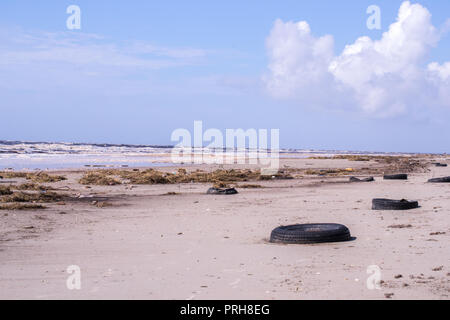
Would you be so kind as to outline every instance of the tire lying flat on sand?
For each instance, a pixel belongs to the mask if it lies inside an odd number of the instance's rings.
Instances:
[[[351,176],[353,177],[350,177],[349,181],[352,182],[370,182],[375,181],[374,177],[363,178],[359,178],[355,177]]]
[[[317,224],[301,224],[286,226],[281,226],[274,229],[271,234],[270,238],[270,242],[274,243],[297,244],[310,244],[314,243],[337,242],[347,241],[351,240],[350,231],[346,226],[340,224],[328,223],[319,223]]]
[[[419,207],[419,205],[418,201],[409,201],[404,199],[400,200],[382,199],[373,199],[372,202],[372,210],[405,210],[414,209]]]
[[[441,178],[437,178],[429,179],[428,182],[431,183],[450,183],[450,177],[443,177]]]
[[[432,163],[437,167],[447,167],[447,164],[441,163]]]
[[[227,188],[223,189],[217,188],[210,188],[207,190],[207,194],[212,194],[225,195],[236,194],[238,193],[236,189],[234,188]]]
[[[408,175],[406,174],[395,174],[391,175],[384,175],[384,179],[387,180],[406,180],[408,179]]]

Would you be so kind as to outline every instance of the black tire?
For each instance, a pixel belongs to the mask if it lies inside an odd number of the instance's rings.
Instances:
[[[351,240],[350,231],[346,226],[338,224],[324,223],[318,224],[301,224],[286,226],[281,226],[274,229],[271,233],[270,242],[275,243],[298,244],[325,243],[323,242],[339,242]]]
[[[387,180],[406,180],[408,179],[408,175],[406,174],[395,174],[391,175],[384,175],[384,179]]]
[[[418,201],[409,201],[404,199],[400,200],[380,199],[373,199],[372,202],[372,210],[405,210],[414,209],[419,207],[419,205]]]
[[[450,183],[450,177],[443,177],[441,178],[437,178],[429,179],[428,182],[433,183]]]
[[[207,190],[207,194],[223,195],[227,195],[236,194],[238,193],[236,189],[234,188],[228,188],[224,189],[216,188],[210,188]]]
[[[375,181],[374,177],[362,178],[362,179],[355,177],[350,177],[349,181],[352,182],[371,182]]]
[[[439,163],[435,163],[433,164],[437,167],[447,167],[447,164]]]

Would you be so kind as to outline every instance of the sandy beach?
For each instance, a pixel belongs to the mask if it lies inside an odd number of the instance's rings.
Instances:
[[[382,180],[386,164],[373,161],[351,161],[347,159],[281,159],[281,166],[294,178],[245,182],[259,187],[239,188],[244,182],[234,183],[239,193],[235,195],[205,195],[211,183],[139,184],[124,183],[110,186],[80,184],[79,180],[85,173],[80,170],[55,171],[46,173],[65,176],[67,180],[43,184],[66,196],[63,200],[44,204],[46,209],[0,210],[0,299],[387,299],[448,299],[450,295],[450,256],[449,252],[450,219],[447,208],[450,203],[449,185],[425,183],[430,178],[450,175],[449,168],[431,166],[432,161],[449,162],[446,157],[417,156],[411,158],[423,164],[410,172],[408,181]],[[272,229],[281,225],[318,222],[344,224],[350,229],[354,241],[308,245],[281,245],[268,242]],[[419,200],[420,208],[407,211],[371,211],[371,199],[380,198]],[[66,283],[69,276],[66,269],[73,264],[80,267],[81,290],[69,290]],[[370,276],[370,266],[378,266],[381,271],[380,288],[368,289],[367,280]],[[368,183],[348,183],[349,175],[365,176],[372,171],[376,181]],[[0,186],[17,185],[26,182],[26,178],[2,178]],[[212,172],[219,166],[183,166],[188,172],[199,169]],[[332,168],[340,174],[317,174],[313,172]],[[166,172],[177,171],[176,166],[160,168]],[[224,168],[250,168],[245,165],[229,165]]]

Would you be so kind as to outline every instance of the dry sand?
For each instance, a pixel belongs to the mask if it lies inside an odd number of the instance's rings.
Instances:
[[[388,181],[376,176],[376,183],[347,183],[348,177],[326,177],[310,176],[288,180],[253,182],[266,187],[261,189],[238,189],[240,194],[227,196],[206,195],[207,184],[93,186],[89,189],[77,183],[82,173],[75,171],[57,172],[67,176],[68,180],[50,184],[56,187],[69,187],[71,195],[82,194],[78,201],[66,201],[65,205],[51,203],[45,210],[0,211],[0,298],[5,299],[299,299],[386,299],[386,294],[393,299],[448,299],[450,295],[450,217],[448,208],[450,204],[450,184],[426,184],[428,178],[450,175],[450,168],[429,167],[427,172],[411,173],[409,181]],[[281,245],[268,243],[271,230],[280,225],[313,222],[329,222],[345,224],[356,239],[349,242],[308,245]],[[283,159],[280,164],[298,168],[374,167],[374,163],[339,160]],[[419,200],[421,208],[409,211],[371,211],[371,199],[377,197]],[[68,290],[66,284],[69,274],[65,271],[70,264],[81,267],[81,290]],[[377,265],[381,270],[382,288],[370,290],[365,283],[368,278],[367,267]],[[100,208],[92,204],[93,200],[110,202],[112,206]],[[164,195],[168,192],[179,193],[174,195]],[[18,183],[20,179],[8,179]],[[9,183],[3,179],[0,184]]]

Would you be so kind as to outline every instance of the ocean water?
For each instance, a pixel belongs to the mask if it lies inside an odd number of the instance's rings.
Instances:
[[[168,146],[102,144],[74,143],[23,142],[21,141],[0,141],[0,170],[10,169],[17,170],[73,169],[84,168],[105,168],[138,167],[167,166],[172,165],[170,154],[172,147]],[[280,158],[306,158],[312,155],[321,155],[325,156],[341,154],[381,154],[372,152],[339,151],[335,150],[330,151],[294,149],[283,149],[279,151]]]
[[[92,144],[56,143],[49,143],[43,142],[37,143],[0,141],[0,170],[8,169],[21,170],[34,170],[57,169],[106,167],[107,168],[130,167],[145,167],[171,165],[168,162],[168,155],[172,147],[164,146],[138,146],[126,145]]]

